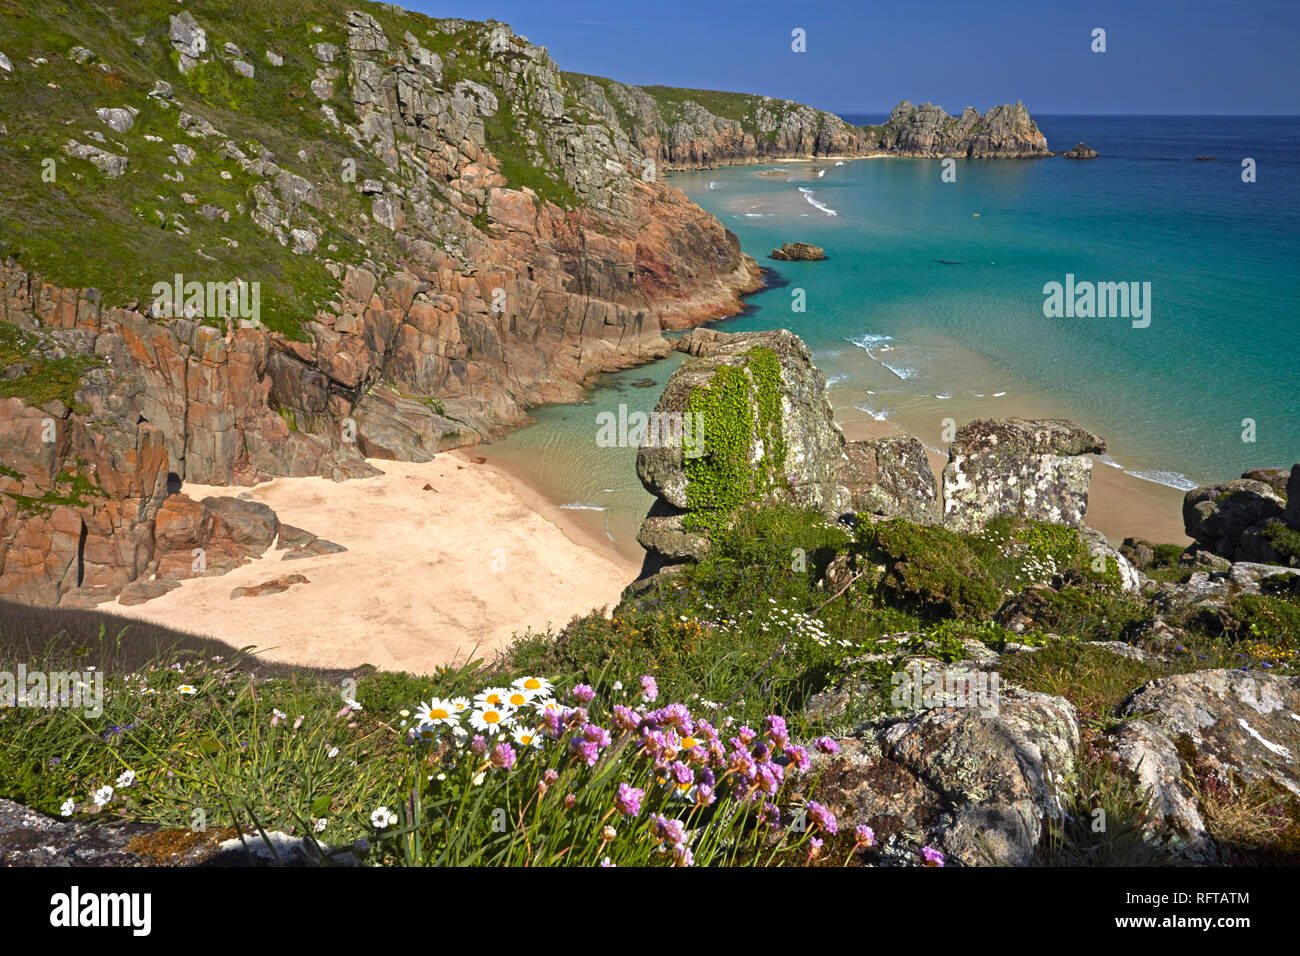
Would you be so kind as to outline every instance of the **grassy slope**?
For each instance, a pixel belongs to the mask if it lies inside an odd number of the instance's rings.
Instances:
[[[817,516],[776,509],[744,516],[732,533],[718,533],[713,552],[697,566],[620,605],[610,619],[599,613],[577,619],[561,632],[524,636],[497,662],[427,675],[279,671],[250,688],[250,668],[232,665],[232,650],[135,624],[128,629],[91,613],[29,611],[0,625],[0,663],[96,664],[110,673],[111,702],[103,718],[84,719],[72,711],[0,710],[0,777],[4,794],[52,812],[70,795],[84,808],[87,793],[129,767],[145,784],[121,798],[116,813],[183,827],[193,807],[246,807],[234,816],[280,828],[328,817],[324,838],[337,845],[370,834],[367,814],[377,804],[399,806],[409,759],[398,712],[434,695],[452,697],[540,673],[565,690],[579,681],[594,686],[600,700],[634,700],[641,674],[656,676],[662,704],[677,700],[719,725],[724,715],[758,728],[768,713],[785,714],[794,738],[806,742],[821,733],[842,734],[890,710],[891,676],[904,656],[921,653],[947,661],[964,658],[972,638],[1002,652],[1010,641],[1045,646],[1036,653],[1007,653],[1000,666],[1008,681],[1066,698],[1078,707],[1088,745],[1077,778],[1065,781],[1063,799],[1086,824],[1096,806],[1106,807],[1111,826],[1100,837],[1084,825],[1053,830],[1043,848],[1044,862],[1079,864],[1157,862],[1136,830],[1138,796],[1104,754],[1117,707],[1129,693],[1154,676],[1217,667],[1271,665],[1270,674],[1296,673],[1300,596],[1232,604],[1236,621],[1225,629],[1189,620],[1187,644],[1163,663],[1138,663],[1086,642],[1113,639],[1115,622],[1150,618],[1139,602],[1114,592],[1109,573],[1089,576],[1086,553],[1071,529],[1005,522],[979,535],[951,535],[894,521],[852,532]],[[1209,811],[1212,830],[1232,837],[1241,862],[1294,852],[1297,810],[1278,793],[1223,791]],[[989,620],[983,592],[1002,593],[1062,573],[1075,583],[1057,588],[1064,601],[1039,610],[1054,633],[1014,637]],[[608,807],[610,780],[601,777],[572,816],[541,819],[532,839],[564,839],[569,827],[589,828]],[[828,722],[802,715],[808,695],[845,680],[858,688],[847,713]],[[473,843],[454,836],[463,863],[484,852],[508,856],[522,850],[476,817]],[[823,584],[828,563],[838,555],[854,555],[869,572],[844,591]],[[526,799],[536,764],[521,791],[495,780],[477,798],[488,806]],[[350,677],[366,710],[339,720],[339,680]],[[272,709],[308,716],[301,734],[269,728]],[[450,847],[437,813],[426,817],[432,848]],[[408,849],[388,843],[389,860],[410,858]],[[177,697],[182,681],[201,688],[195,698]],[[160,691],[155,698],[138,695],[139,679]],[[325,755],[335,745],[355,768]],[[580,793],[585,771],[570,768]],[[831,843],[840,860],[851,850]],[[797,547],[807,561],[791,562]],[[179,659],[183,673],[165,667]],[[236,821],[222,809],[223,826]]]

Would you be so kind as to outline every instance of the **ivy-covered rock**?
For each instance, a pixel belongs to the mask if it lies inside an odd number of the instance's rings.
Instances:
[[[844,441],[826,396],[824,377],[812,364],[810,351],[794,333],[781,331],[741,333],[723,338],[705,354],[684,362],[670,378],[656,407],[650,434],[638,453],[637,472],[647,490],[680,512],[683,529],[698,531],[720,526],[741,507],[765,504],[789,504],[837,516],[847,510],[850,495],[842,483]]]

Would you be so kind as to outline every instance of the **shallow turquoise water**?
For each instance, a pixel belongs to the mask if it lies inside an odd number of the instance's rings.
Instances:
[[[831,383],[836,406],[860,416],[889,418],[937,448],[944,420],[1001,414],[1064,414],[1109,439],[1111,460],[1134,474],[1182,487],[1235,476],[1248,467],[1287,466],[1300,459],[1300,160],[1300,119],[1044,117],[1038,120],[1052,147],[1062,150],[1082,138],[1104,154],[1096,161],[956,161],[956,182],[942,182],[940,161],[879,159],[835,164],[796,163],[673,174],[669,180],[738,234],[744,250],[774,270],[777,286],[753,297],[748,314],[721,324],[728,330],[788,327],[805,339]],[[661,385],[674,365],[661,364],[615,376],[613,389],[597,389],[587,405],[537,410],[538,423],[496,445],[564,501],[612,510],[592,513],[616,539],[626,538],[649,504],[632,471],[636,449],[597,449],[595,415],[623,403],[650,409],[660,390],[625,387],[646,375]],[[1130,318],[1046,318],[1043,285],[1071,275],[1078,281],[1151,283],[1150,325],[1135,329]],[[796,239],[825,247],[828,262],[780,263],[766,258],[771,248]],[[1240,161],[1248,155],[1257,161],[1257,182],[1242,183]],[[1242,441],[1243,419],[1254,420],[1255,442]],[[800,289],[806,311],[793,310]]]

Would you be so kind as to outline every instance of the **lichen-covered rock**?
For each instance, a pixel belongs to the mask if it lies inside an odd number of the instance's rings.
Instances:
[[[1164,825],[1162,839],[1184,848],[1194,858],[1213,860],[1214,851],[1187,780],[1207,775],[1230,789],[1245,783],[1269,781],[1300,798],[1300,678],[1222,669],[1175,675],[1150,682],[1130,696],[1120,708],[1119,715],[1133,718],[1118,730],[1120,759],[1149,791],[1149,806],[1156,822]]]
[[[169,41],[179,57],[178,67],[181,73],[187,73],[196,66],[199,59],[207,50],[207,32],[200,26],[189,11],[184,10],[179,14],[170,15],[169,26]]]
[[[1092,466],[1087,454],[1102,452],[1106,446],[1101,438],[1067,421],[1056,419],[1006,419],[977,420],[960,427],[950,448],[949,461],[942,476],[943,516],[945,525],[960,531],[977,530],[995,516],[1010,515],[1078,527],[1085,523]]]
[[[826,397],[824,377],[812,364],[810,351],[794,333],[781,331],[740,333],[722,339],[702,356],[684,362],[666,383],[645,442],[637,453],[637,473],[647,490],[685,514],[684,525],[707,526],[744,506],[780,502],[836,515],[844,512],[850,500],[843,483],[844,441]]]
[[[918,848],[927,844],[943,851],[949,862],[964,865],[1029,865],[1042,837],[1045,819],[1060,819],[1062,811],[1056,789],[1073,771],[1080,738],[1074,706],[1061,698],[1005,686],[996,695],[996,713],[972,707],[931,707],[875,721],[839,741],[840,754],[817,758],[819,777],[818,798],[836,812],[842,828],[860,825],[872,826],[887,861],[919,861]]]
[[[941,519],[938,484],[931,468],[924,445],[915,436],[900,435],[845,443],[847,462],[843,480],[850,493],[850,507],[855,512],[903,518],[921,524],[937,524]]]
[[[7,799],[0,798],[0,867],[40,866],[45,867],[177,867],[346,865],[356,865],[370,848],[363,844],[336,849],[279,831],[242,833],[232,827],[213,827],[206,830],[170,829],[156,825],[111,820],[105,821],[85,820],[61,821]]]

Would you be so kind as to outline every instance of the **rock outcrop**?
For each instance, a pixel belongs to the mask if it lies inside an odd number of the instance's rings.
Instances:
[[[744,94],[630,86],[600,77],[571,75],[580,100],[596,114],[628,131],[634,145],[660,169],[697,169],[728,165],[760,163],[790,158],[853,157],[888,154],[911,157],[1034,158],[1053,155],[1023,104],[994,106],[985,115],[968,106],[958,118],[929,103],[917,107],[905,100],[895,107],[886,123],[872,127],[853,127],[836,115],[787,101]]]
[[[1214,563],[1208,559],[1197,561],[1198,553],[1208,553],[1226,561],[1300,565],[1300,463],[1291,469],[1285,484],[1281,480],[1284,470],[1274,469],[1248,472],[1239,479],[1191,490],[1184,496],[1183,511],[1185,532],[1197,543],[1184,556],[1188,564]]]
[[[850,505],[854,512],[891,517],[900,517],[919,524],[938,524],[942,518],[938,483],[930,466],[924,445],[914,436],[901,435],[846,443],[845,450],[848,461],[845,482],[851,491]]]
[[[862,824],[875,830],[879,863],[916,865],[918,848],[928,845],[943,852],[951,863],[972,866],[1021,866],[1031,864],[1048,823],[1064,816],[1057,791],[1074,768],[1081,739],[1076,709],[1064,699],[1000,684],[992,671],[998,655],[983,650],[984,661],[945,666],[936,660],[912,657],[898,663],[904,682],[895,689],[896,710],[861,725],[852,735],[838,738],[838,754],[816,757],[819,773],[817,795],[836,813],[841,829]],[[836,717],[857,692],[839,683],[812,698],[806,708],[811,717]]]
[[[885,124],[867,129],[868,134],[874,134],[874,147],[882,151],[901,156],[928,158],[950,157],[961,158],[1038,158],[1051,156],[1046,140],[1022,103],[995,106],[982,115],[973,107],[967,107],[959,117],[952,117],[940,107],[929,102],[916,106],[905,99],[892,110]]]
[[[802,242],[784,243],[779,249],[774,249],[770,255],[772,259],[784,261],[817,261],[826,259],[824,250],[820,247]]]
[[[207,830],[171,829],[151,824],[116,821],[62,821],[0,797],[0,867],[211,867],[357,865],[370,848],[361,842],[352,847],[332,848],[279,831],[260,834],[250,828],[242,833],[233,827],[214,827]]]
[[[1157,679],[1134,693],[1121,707],[1120,716],[1131,718],[1116,730],[1118,757],[1147,793],[1148,828],[1154,840],[1197,863],[1218,862],[1218,855],[1205,826],[1191,782],[1228,787],[1268,781],[1300,798],[1300,777],[1295,756],[1300,753],[1300,679],[1231,670],[1210,670]]]
[[[849,490],[841,484],[845,464],[843,436],[835,422],[825,391],[825,379],[811,362],[811,354],[800,338],[785,330],[720,336],[704,354],[683,363],[666,383],[652,420],[661,424],[637,453],[637,471],[643,485],[663,503],[648,518],[641,537],[643,545],[657,551],[674,541],[676,554],[660,551],[667,557],[681,557],[687,551],[699,551],[699,543],[676,536],[696,533],[723,520],[739,506],[784,503],[840,515],[848,507]]]
[[[1080,527],[1089,550],[1117,563],[1124,589],[1136,590],[1143,580],[1133,564],[1099,535],[1084,528],[1092,463],[1086,455],[1106,449],[1103,440],[1066,420],[981,419],[959,428],[939,487],[922,444],[913,436],[902,435],[846,443],[825,394],[825,381],[801,339],[786,330],[729,334],[710,329],[696,329],[676,341],[675,348],[692,356],[668,380],[655,411],[662,439],[641,446],[636,463],[641,482],[657,499],[642,526],[638,541],[658,557],[650,566],[699,558],[708,548],[708,533],[739,507],[778,503],[817,510],[832,518],[854,512],[930,525],[941,523],[955,531],[975,531],[1000,514]]]
[[[972,421],[958,429],[943,476],[943,511],[945,525],[960,531],[977,530],[995,516],[1007,514],[1078,527],[1084,525],[1093,463],[1086,455],[1105,451],[1105,441],[1066,420],[992,419]]]
[[[1071,160],[1087,160],[1096,158],[1099,154],[1098,151],[1089,147],[1085,143],[1081,142],[1069,150],[1062,153],[1063,158]]]

